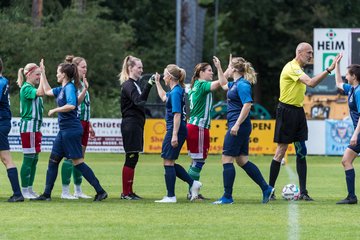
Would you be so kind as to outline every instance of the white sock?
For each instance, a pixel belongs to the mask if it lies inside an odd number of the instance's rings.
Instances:
[[[78,193],[82,193],[81,185],[75,185],[75,192]]]
[[[62,185],[62,193],[65,194],[70,194],[70,186],[68,185]]]
[[[28,187],[23,187],[22,189],[22,193],[23,195],[27,195],[29,192],[29,191]]]

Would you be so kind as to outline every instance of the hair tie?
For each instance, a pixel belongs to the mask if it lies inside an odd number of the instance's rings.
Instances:
[[[177,78],[176,78],[169,72],[167,68],[165,68],[166,73],[170,75],[174,80],[177,80]]]
[[[25,75],[27,76],[31,74],[31,72],[32,72],[39,67],[35,65],[36,66],[31,67]]]

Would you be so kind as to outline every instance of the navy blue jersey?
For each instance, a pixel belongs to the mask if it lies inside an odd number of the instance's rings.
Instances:
[[[68,82],[64,87],[61,87],[53,88],[52,91],[54,95],[57,99],[56,99],[58,107],[61,107],[68,104],[76,107],[72,110],[68,112],[58,112],[58,119],[60,130],[72,128],[81,128],[80,120],[79,120],[77,112],[77,107],[78,103],[77,96],[77,91],[75,86],[72,82]]]
[[[173,128],[174,113],[181,113],[181,121],[179,131],[182,129],[186,128],[186,117],[185,96],[185,91],[180,85],[176,85],[172,90],[166,93],[167,100],[166,101],[166,117],[165,115],[167,130],[172,130]]]
[[[356,87],[355,88],[348,84],[343,84],[344,93],[348,95],[348,102],[350,113],[351,118],[353,122],[354,130],[357,126],[360,114],[360,90],[359,85]]]
[[[239,79],[228,83],[227,102],[228,103],[227,108],[227,118],[228,122],[232,122],[237,120],[239,116],[243,106],[246,103],[253,102],[251,95],[251,85],[247,80],[242,77]],[[250,116],[247,116],[247,117],[242,124],[246,125],[250,125]]]
[[[1,95],[0,102],[0,119],[11,119],[11,115],[9,99],[9,83],[8,81],[5,77],[1,76],[0,77],[0,91]]]

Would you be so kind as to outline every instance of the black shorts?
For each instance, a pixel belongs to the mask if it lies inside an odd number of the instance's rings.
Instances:
[[[134,121],[134,119],[122,119],[121,128],[122,138],[123,142],[123,146],[126,153],[135,152],[142,152],[143,150],[143,146],[144,142],[143,138],[144,128],[144,124],[141,122]]]
[[[291,105],[286,104],[279,102],[276,112],[276,120],[274,138],[274,142],[288,144],[299,141],[306,141],[308,138],[308,130],[306,118],[304,110],[302,107],[298,107]]]

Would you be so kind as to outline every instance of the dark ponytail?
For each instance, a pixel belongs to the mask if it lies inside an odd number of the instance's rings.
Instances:
[[[82,86],[80,81],[78,72],[77,67],[75,64],[71,63],[63,63],[59,65],[61,73],[65,73],[65,74],[68,79],[68,81],[70,81],[74,80],[74,83],[77,89],[81,89]]]

